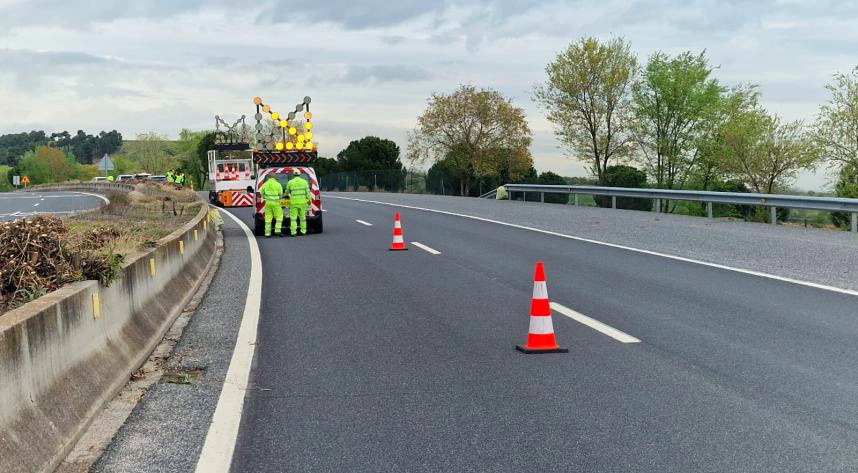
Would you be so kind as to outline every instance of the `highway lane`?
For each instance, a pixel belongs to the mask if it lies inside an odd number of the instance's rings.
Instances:
[[[98,207],[104,202],[104,198],[96,195],[77,192],[47,192],[43,193],[31,192],[21,193],[0,193],[0,221],[30,217],[39,214],[48,214],[60,216]]]
[[[858,464],[856,425],[858,371],[852,345],[858,330],[852,296],[486,223],[414,210],[402,209],[405,238],[441,252],[435,255],[412,245],[410,252],[388,253],[394,207],[326,199],[326,234],[304,238],[260,241],[265,275],[257,355],[233,471],[608,471],[855,471]],[[525,356],[511,349],[526,338],[533,263],[545,260],[551,299],[639,338],[641,343],[623,344],[555,312],[554,321],[561,343],[570,346],[569,355]]]

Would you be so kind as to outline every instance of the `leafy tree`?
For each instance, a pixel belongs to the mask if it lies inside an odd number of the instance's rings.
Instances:
[[[567,185],[566,180],[561,176],[550,171],[547,171],[540,174],[538,178],[538,184],[545,185]],[[545,195],[545,203],[557,203],[564,204],[568,203],[568,194],[560,194],[550,193]]]
[[[208,172],[208,163],[207,152],[209,148],[206,149],[205,160],[199,160],[198,150],[201,144],[209,132],[203,131],[199,131],[195,132],[187,129],[182,129],[179,135],[179,139],[174,145],[179,164],[178,171],[185,173],[196,189],[201,189]]]
[[[524,111],[498,92],[490,89],[478,89],[471,85],[463,85],[450,94],[433,94],[426,109],[417,119],[417,127],[409,136],[408,158],[413,162],[446,161],[445,166],[455,168],[461,176],[459,195],[471,195],[473,184],[488,176],[499,176],[504,169],[512,180],[532,166],[532,159],[529,149],[531,142],[531,131],[526,121]]]
[[[633,87],[635,123],[633,130],[641,151],[637,158],[649,175],[653,177],[657,188],[682,189],[699,155],[698,142],[717,110],[723,90],[716,79],[710,77],[712,72],[704,53],[695,56],[688,51],[671,58],[661,51],[652,55],[638,82]]]
[[[176,167],[177,160],[172,158],[170,148],[165,136],[160,135],[154,132],[150,132],[137,135],[137,140],[133,142],[128,142],[122,152],[130,159],[137,162],[140,168],[145,172],[153,174],[163,174],[171,168]]]
[[[405,169],[399,158],[400,149],[393,141],[372,136],[368,136],[357,140],[351,141],[348,146],[337,155],[337,167],[342,171],[388,170],[389,169],[400,171]]]
[[[589,164],[600,185],[605,184],[607,166],[614,160],[628,155],[631,150],[628,128],[631,111],[629,93],[637,68],[637,61],[627,42],[618,37],[603,43],[594,37],[580,39],[558,55],[546,68],[548,79],[546,83],[536,87],[533,97],[549,111],[547,117],[555,126],[555,131],[561,141],[577,159]]]
[[[839,197],[852,198],[858,198],[858,162],[846,164],[840,169],[838,181],[835,186],[836,195]],[[832,220],[834,224],[843,227],[847,227],[851,225],[851,214],[843,212],[832,213]]]
[[[758,105],[751,109],[740,113],[730,119],[726,125],[723,137],[725,151],[720,160],[722,168],[728,173],[738,177],[749,185],[758,193],[772,193],[778,188],[785,187],[794,180],[799,170],[811,170],[815,168],[821,156],[816,145],[805,135],[802,122],[783,123],[779,117],[770,115]]]
[[[76,161],[73,156],[67,155],[61,150],[45,146],[41,146],[34,151],[30,151],[26,153],[19,163],[18,169],[22,176],[27,176],[32,184],[38,184],[56,182],[64,182],[77,177],[79,164]]]
[[[341,171],[337,159],[333,158],[326,158],[322,157],[317,159],[315,166],[315,168],[319,177],[325,176],[337,173]]]
[[[197,176],[198,189],[203,189],[206,184],[209,175],[208,164],[208,151],[214,148],[216,134],[212,131],[207,131],[200,139],[196,147],[196,158],[200,172]]]
[[[625,165],[613,165],[606,169],[606,175],[605,186],[611,187],[644,188],[647,184],[647,178],[646,173],[633,167]],[[617,197],[617,208],[624,209],[649,211],[653,208],[651,199],[645,199],[622,197]],[[603,207],[611,206],[610,199],[601,198],[596,200],[597,204]]]
[[[7,164],[13,167],[17,165],[20,160],[27,151],[33,151],[36,147],[48,144],[48,139],[44,131],[32,131],[27,133],[23,133],[0,135],[0,164]]]
[[[831,94],[831,99],[820,108],[813,134],[814,139],[831,162],[849,165],[858,163],[858,65],[848,74],[838,73],[834,75],[834,83],[825,86]]]
[[[4,192],[12,190],[11,180],[11,176],[9,172],[12,168],[7,165],[0,165],[0,192]]]

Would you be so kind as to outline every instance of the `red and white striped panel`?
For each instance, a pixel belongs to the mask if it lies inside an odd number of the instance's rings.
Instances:
[[[233,193],[232,207],[245,207],[252,206],[254,198],[252,194],[242,193]]]

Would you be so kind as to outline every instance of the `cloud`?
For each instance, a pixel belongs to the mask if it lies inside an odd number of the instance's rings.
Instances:
[[[372,66],[354,65],[350,65],[343,79],[346,82],[361,84],[369,82],[379,83],[394,82],[414,82],[425,81],[431,79],[432,75],[428,70],[423,67],[414,65],[376,65]]]

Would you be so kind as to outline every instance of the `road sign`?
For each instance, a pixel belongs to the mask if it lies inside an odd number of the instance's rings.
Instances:
[[[13,176],[13,185],[16,186],[16,187],[21,185],[21,176],[17,175]]]
[[[114,164],[110,158],[109,155],[105,154],[99,164],[98,169],[106,172],[115,170]]]
[[[29,186],[30,181],[28,176],[23,176],[21,180],[21,183],[26,187],[28,184]]]

